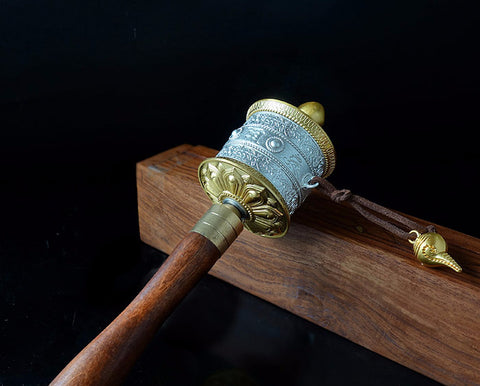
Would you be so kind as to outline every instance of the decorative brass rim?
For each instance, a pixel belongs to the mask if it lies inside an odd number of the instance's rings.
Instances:
[[[276,188],[260,173],[251,167],[241,162],[231,159],[221,157],[205,159],[199,166],[198,173],[200,184],[213,203],[220,203],[229,198],[238,202],[245,210],[249,217],[244,220],[244,226],[253,233],[268,237],[275,238],[283,236],[288,230],[290,219],[289,210],[283,198]]]
[[[247,121],[255,112],[265,111],[274,112],[287,118],[304,128],[314,139],[316,141],[325,157],[325,168],[321,177],[327,178],[333,171],[335,167],[336,161],[335,151],[332,142],[322,127],[305,113],[298,108],[286,102],[274,99],[262,99],[251,105],[247,112]]]

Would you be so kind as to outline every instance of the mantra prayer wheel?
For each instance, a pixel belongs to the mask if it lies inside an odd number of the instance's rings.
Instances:
[[[199,166],[199,180],[206,193],[213,202],[212,206],[180,243],[144,288],[122,313],[69,363],[65,369],[53,380],[52,385],[118,385],[157,330],[174,309],[238,236],[244,227],[256,234],[267,237],[281,237],[287,232],[291,216],[317,184],[311,184],[312,177],[329,177],[335,166],[335,155],[333,145],[321,126],[324,121],[324,109],[319,103],[309,102],[297,107],[275,99],[264,99],[253,104],[247,112],[247,120],[242,127],[234,130],[227,142],[216,157],[207,159]]]
[[[332,143],[323,129],[324,109],[319,103],[309,102],[297,107],[275,99],[265,99],[254,103],[247,112],[246,122],[232,133],[216,157],[206,159],[199,166],[198,175],[201,186],[213,203],[211,207],[179,244],[143,289],[121,314],[75,357],[53,381],[52,385],[118,385],[161,325],[196,284],[209,270],[245,228],[257,235],[273,238],[281,237],[287,232],[291,216],[305,200],[312,189],[316,187],[335,202],[344,202],[368,220],[396,236],[412,243],[414,253],[422,265],[430,267],[445,266],[461,273],[462,267],[447,253],[447,243],[435,230],[433,225],[426,226],[396,212],[353,194],[347,189],[338,190],[326,179],[335,168],[335,153]]]
[[[289,227],[290,217],[304,201],[313,188],[320,188],[336,202],[345,201],[361,215],[395,235],[412,242],[414,253],[422,264],[429,267],[446,266],[458,272],[462,271],[460,265],[448,254],[446,241],[430,226],[424,226],[396,212],[353,194],[347,189],[337,190],[325,178],[331,174],[335,166],[335,153],[332,143],[323,129],[324,109],[319,103],[309,102],[297,107],[275,99],[265,99],[254,103],[249,109],[243,126],[235,130],[216,157],[206,159],[199,166],[198,175],[201,186],[213,203],[211,207],[177,246],[161,267],[127,308],[87,346],[79,353],[53,381],[52,385],[118,385],[158,329],[181,301],[235,240],[244,228],[261,236],[275,238],[285,235]],[[423,234],[417,230],[424,228]]]
[[[232,132],[231,136],[215,158],[206,159],[199,167],[199,180],[206,193],[214,203],[230,204],[240,210],[244,226],[253,233],[268,237],[282,237],[287,231],[291,215],[304,201],[315,184],[309,184],[314,176],[327,177],[332,173],[335,166],[335,154],[333,145],[321,126],[324,120],[324,109],[319,103],[309,102],[297,108],[287,103],[272,99],[264,99],[253,104],[248,111],[245,124]]]

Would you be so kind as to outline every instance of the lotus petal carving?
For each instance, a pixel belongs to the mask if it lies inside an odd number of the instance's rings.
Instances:
[[[199,168],[199,178],[203,188],[211,200],[216,203],[221,203],[227,198],[237,201],[245,210],[248,215],[244,223],[245,227],[254,233],[269,237],[280,237],[285,233],[288,227],[289,219],[288,209],[280,194],[262,175],[249,166],[234,160],[222,158],[211,158],[204,161]]]

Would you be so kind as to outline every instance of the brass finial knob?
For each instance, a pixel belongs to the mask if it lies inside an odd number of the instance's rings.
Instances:
[[[302,104],[298,107],[298,108],[305,113],[310,116],[311,120],[312,119],[321,126],[323,126],[325,121],[325,111],[323,105],[317,102],[307,102]]]

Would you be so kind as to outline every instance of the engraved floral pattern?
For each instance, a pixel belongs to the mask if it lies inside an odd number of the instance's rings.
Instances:
[[[244,224],[246,228],[253,232],[264,236],[277,237],[284,234],[287,230],[289,221],[288,214],[279,201],[269,189],[250,172],[246,168],[242,168],[240,164],[235,164],[234,162],[217,158],[211,158],[202,163],[199,170],[200,181],[205,191],[213,202],[221,203],[226,198],[234,199],[245,209],[249,217]]]

